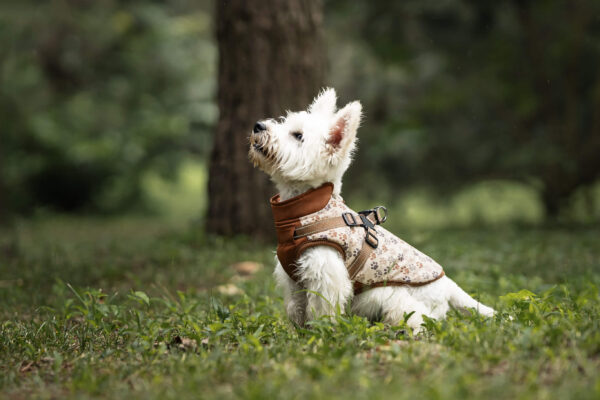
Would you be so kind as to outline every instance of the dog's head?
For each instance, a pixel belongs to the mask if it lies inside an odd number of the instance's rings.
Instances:
[[[328,88],[320,93],[306,111],[290,112],[277,120],[272,119],[262,120],[256,123],[250,137],[250,147],[249,156],[251,161],[270,176],[278,186],[305,188],[317,187],[326,182],[332,182],[340,190],[342,176],[350,164],[353,151],[355,147],[357,130],[362,116],[362,106],[357,100],[336,111],[336,94],[334,89]]]

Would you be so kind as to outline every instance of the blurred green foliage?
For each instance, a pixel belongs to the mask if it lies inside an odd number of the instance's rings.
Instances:
[[[180,1],[166,2],[84,1],[66,1],[3,3],[0,7],[0,107],[1,135],[0,182],[4,188],[4,207],[24,213],[39,205],[65,211],[90,210],[110,211],[140,205],[142,177],[149,168],[165,174],[174,173],[177,162],[190,152],[204,153],[216,112],[212,99],[214,88],[215,49],[211,39],[210,11],[203,2],[192,5]]]
[[[329,27],[333,84],[366,103],[366,121],[361,133],[364,150],[354,170],[374,170],[403,190],[407,185],[424,184],[443,193],[483,179],[512,179],[530,184],[538,190],[546,213],[554,217],[580,187],[592,185],[600,176],[600,1],[534,1],[522,0],[495,2],[460,0],[432,1],[412,0],[397,2],[378,0],[366,2],[348,2],[331,0],[327,2],[330,13]]]
[[[361,99],[366,115],[359,136],[362,145],[347,178],[346,193],[368,197],[370,188],[406,204],[446,202],[444,207],[465,208],[450,204],[463,193],[503,182],[537,200],[505,215],[529,215],[521,221],[539,222],[546,216],[573,216],[568,205],[577,202],[577,221],[596,220],[600,211],[597,184],[600,178],[600,33],[600,2],[589,0],[569,2],[563,0],[486,2],[466,0],[383,2],[324,1],[329,73],[327,84],[336,87],[343,101]],[[212,1],[55,0],[41,3],[30,1],[0,3],[0,212],[29,213],[37,209],[104,212],[156,209],[178,190],[161,180],[178,181],[186,172],[179,167],[205,161],[217,112],[214,100],[217,53],[212,32]],[[488,214],[483,220],[498,219]],[[189,205],[186,210],[203,208]]]

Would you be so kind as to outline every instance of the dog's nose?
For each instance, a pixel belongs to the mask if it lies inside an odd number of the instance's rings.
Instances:
[[[267,129],[266,125],[262,122],[258,121],[254,126],[253,131],[254,133],[258,133],[266,130]]]

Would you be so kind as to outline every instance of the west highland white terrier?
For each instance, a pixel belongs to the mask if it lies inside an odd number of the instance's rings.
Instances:
[[[299,325],[323,315],[333,315],[352,299],[352,311],[373,320],[381,320],[385,323],[395,325],[409,315],[407,323],[416,333],[420,330],[424,315],[436,319],[443,318],[451,306],[458,308],[472,308],[486,316],[493,316],[494,310],[473,299],[445,274],[440,265],[379,225],[387,218],[385,207],[379,207],[357,213],[346,206],[341,196],[342,176],[349,166],[356,146],[356,136],[362,115],[362,106],[357,100],[336,111],[336,92],[332,89],[325,89],[314,100],[306,111],[291,112],[277,120],[269,119],[257,122],[250,136],[249,156],[252,162],[270,176],[281,193],[270,199],[278,238],[277,263],[274,274],[278,285],[283,290],[287,313],[290,319]]]

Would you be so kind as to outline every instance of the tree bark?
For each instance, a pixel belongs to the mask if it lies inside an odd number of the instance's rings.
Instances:
[[[325,60],[322,45],[322,6],[320,0],[264,0],[258,1],[236,0],[218,0],[216,6],[216,35],[219,49],[218,92],[217,98],[220,115],[216,129],[209,171],[207,231],[223,235],[246,234],[256,237],[274,237],[274,229],[268,199],[275,193],[275,189],[263,172],[253,168],[247,157],[248,151],[248,136],[256,120],[281,116],[288,108],[293,110],[306,107],[322,85],[323,81]]]
[[[7,199],[5,196],[6,192],[6,188],[4,178],[4,152],[3,154],[4,148],[1,142],[0,144],[0,227],[8,223],[7,219],[9,214]]]

